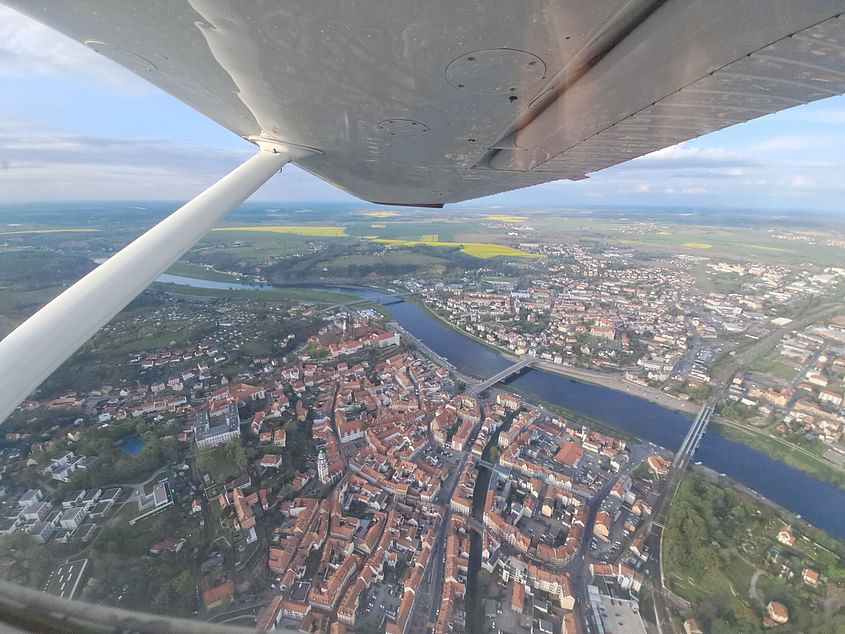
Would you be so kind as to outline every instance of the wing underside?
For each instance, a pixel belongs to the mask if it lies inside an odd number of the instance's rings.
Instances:
[[[9,4],[115,60],[246,139],[262,138],[317,150],[296,164],[362,199],[393,204],[441,205],[559,179],[582,179],[592,172],[694,137],[785,108],[845,92],[845,1],[813,0],[486,0],[362,2],[207,0],[90,0],[79,2],[12,0]]]

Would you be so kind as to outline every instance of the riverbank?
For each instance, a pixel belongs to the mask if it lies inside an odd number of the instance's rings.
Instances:
[[[446,327],[483,346],[492,352],[509,359],[518,360],[513,354],[513,352],[506,349],[500,348],[473,334],[459,328],[450,322],[444,319],[429,308],[425,302],[415,295],[409,295],[403,298],[407,302],[413,304],[432,318]]]
[[[722,419],[718,421],[711,421],[710,428],[729,440],[740,442],[752,448],[763,452],[818,479],[834,485],[841,489],[845,490],[845,472],[832,465],[827,464],[824,460],[798,450],[792,445],[769,435],[745,429],[737,424]]]
[[[701,408],[701,404],[688,401],[683,401],[656,389],[634,383],[618,375],[610,375],[590,370],[557,364],[545,361],[538,361],[535,367],[550,372],[577,379],[582,382],[590,383],[635,396],[675,411],[695,415]]]
[[[529,403],[536,403],[551,412],[559,415],[567,419],[583,424],[592,429],[624,440],[630,443],[643,443],[642,439],[625,431],[585,414],[555,403],[537,398],[535,395],[528,394],[518,388],[503,390],[516,393]]]

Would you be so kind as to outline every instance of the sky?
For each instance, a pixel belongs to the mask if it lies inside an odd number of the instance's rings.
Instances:
[[[82,45],[0,5],[0,203],[77,200],[187,200],[255,153],[252,145],[148,83]],[[836,97],[768,116],[665,149],[594,174],[584,182],[561,181],[471,201],[472,206],[542,207],[609,207],[613,206],[812,210],[845,214],[845,97]],[[291,165],[261,188],[250,200],[280,202],[352,202],[356,199]]]

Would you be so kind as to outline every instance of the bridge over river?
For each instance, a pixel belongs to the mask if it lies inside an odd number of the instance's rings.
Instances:
[[[468,388],[467,392],[471,396],[475,396],[480,393],[512,375],[520,373],[523,369],[536,363],[536,359],[532,357],[524,357],[521,360],[506,368],[482,382]]]

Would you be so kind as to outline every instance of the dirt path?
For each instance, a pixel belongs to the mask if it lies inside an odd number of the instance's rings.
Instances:
[[[749,597],[752,601],[756,600],[761,606],[766,605],[756,586],[756,583],[759,577],[764,571],[757,569],[753,575],[751,579],[748,593]]]

